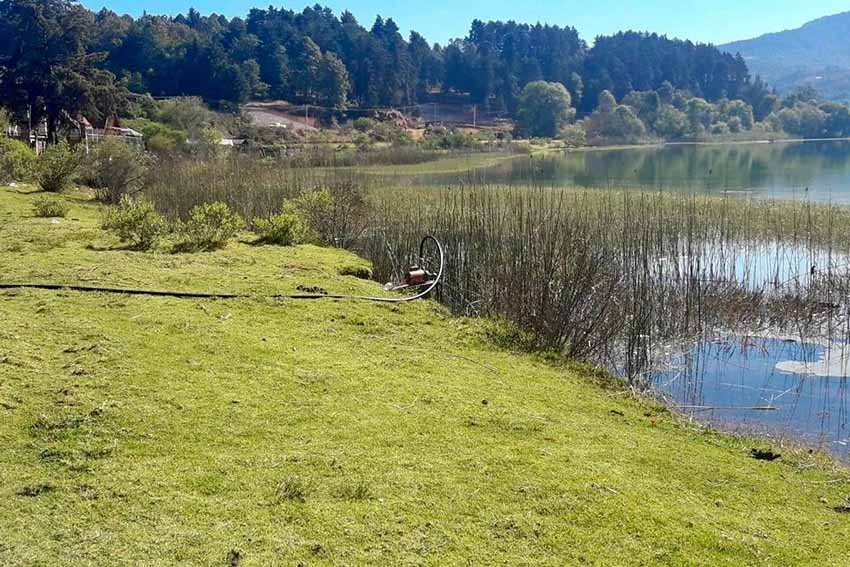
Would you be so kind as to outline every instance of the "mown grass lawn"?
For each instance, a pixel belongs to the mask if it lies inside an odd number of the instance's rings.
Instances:
[[[498,350],[486,341],[484,323],[453,318],[432,302],[397,306],[349,302],[302,302],[261,299],[217,301],[13,290],[0,292],[0,561],[5,565],[251,565],[789,565],[850,566],[850,515],[838,511],[850,494],[848,471],[817,456],[792,451],[773,464],[748,457],[754,442],[705,431],[609,385],[580,367]],[[300,285],[322,287],[332,292],[380,293],[380,285],[345,275],[364,262],[342,251],[312,247],[278,248],[235,243],[220,252],[188,255],[127,252],[97,228],[97,208],[81,197],[70,197],[72,212],[64,221],[31,218],[32,195],[0,188],[0,281],[49,281],[205,291],[291,291]]]

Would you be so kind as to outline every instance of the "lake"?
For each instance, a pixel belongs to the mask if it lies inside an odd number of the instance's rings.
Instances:
[[[523,157],[475,171],[476,180],[491,183],[522,184],[531,182],[554,186],[567,186],[593,188],[627,188],[741,195],[781,199],[809,199],[816,202],[850,204],[850,141],[813,141],[788,143],[758,143],[715,145],[671,145],[623,149],[574,151],[540,157]],[[432,176],[434,182],[445,183],[459,180],[457,176]]]
[[[822,448],[845,460],[850,459],[850,422],[847,415],[850,410],[850,381],[847,377],[847,359],[845,348],[828,349],[822,345],[773,338],[754,337],[703,339],[684,353],[671,357],[665,370],[653,373],[654,386],[676,405],[699,420],[725,428],[763,434],[774,438],[802,440],[808,445]]]

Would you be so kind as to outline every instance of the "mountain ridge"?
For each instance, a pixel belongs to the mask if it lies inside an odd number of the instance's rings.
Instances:
[[[719,49],[735,54],[740,53],[744,58],[753,75],[759,75],[782,93],[810,85],[829,98],[843,100],[850,99],[850,44],[845,40],[850,34],[850,10],[816,19],[804,24],[798,28],[764,34],[755,38],[719,45]]]

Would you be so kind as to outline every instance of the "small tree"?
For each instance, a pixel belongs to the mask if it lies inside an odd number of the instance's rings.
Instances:
[[[658,93],[661,102],[665,104],[672,104],[674,97],[675,93],[675,89],[669,81],[664,81],[656,92]]]
[[[752,130],[754,123],[754,119],[753,110],[751,106],[740,100],[733,100],[724,105],[723,112],[731,128],[733,119],[737,119],[740,124],[740,128],[744,130]]]
[[[364,193],[361,188],[351,183],[334,184],[327,188],[305,192],[293,201],[293,205],[319,240],[327,244],[343,248],[348,247],[362,235],[368,223],[368,204]]]
[[[578,123],[569,125],[564,128],[561,133],[561,138],[568,147],[578,148],[586,145],[587,141],[587,134],[586,129],[583,123]]]
[[[796,109],[788,108],[783,108],[777,113],[771,116],[775,118],[771,121],[777,122],[782,131],[792,135],[799,135],[801,131],[800,113]],[[771,120],[770,116],[768,120]]]
[[[816,106],[812,104],[802,104],[799,109],[800,123],[800,134],[806,138],[816,138],[824,135],[824,129],[827,121],[827,117],[826,113]]]
[[[631,107],[637,115],[645,124],[650,125],[655,123],[662,105],[659,95],[654,91],[633,91],[623,99],[622,104]]]
[[[712,125],[711,130],[712,135],[726,135],[731,131],[735,132],[738,130],[731,130],[730,125],[725,122],[719,122]]]
[[[611,110],[607,104],[600,104],[599,109],[592,114],[589,120],[588,135],[592,144],[617,142],[624,143],[639,143],[646,135],[646,129],[644,124],[635,114],[631,107],[624,105],[617,105]]]
[[[222,149],[221,143],[222,137],[221,133],[216,128],[204,128],[199,134],[194,147],[195,152],[203,156],[210,158],[219,156]]]
[[[675,140],[680,139],[685,136],[688,128],[688,120],[685,114],[669,104],[664,104],[660,109],[654,125],[654,128],[657,134],[666,140]]]
[[[709,127],[713,122],[713,110],[712,105],[702,98],[695,97],[688,100],[686,108],[686,112],[692,131],[698,131]]]
[[[596,110],[601,113],[612,113],[615,109],[617,105],[616,99],[610,91],[606,90],[599,94]]]
[[[186,132],[191,137],[196,136],[213,121],[214,116],[201,99],[192,97],[157,102],[154,117],[156,121],[167,125],[174,129]],[[148,137],[149,133],[144,131],[145,136]]]
[[[741,132],[744,128],[741,120],[738,116],[733,116],[728,120],[727,125],[729,131],[733,133],[737,133]]]
[[[15,181],[20,182],[30,182],[37,178],[38,171],[38,158],[33,150],[26,144],[17,140],[0,137],[0,183],[7,183]]]
[[[138,250],[147,250],[153,248],[166,232],[167,224],[165,220],[155,209],[151,202],[142,198],[132,198],[128,195],[124,195],[120,200],[117,205],[108,209],[102,224],[103,229],[113,233],[123,242]]]
[[[845,137],[850,135],[850,108],[846,104],[835,102],[827,102],[820,105],[820,109],[826,113],[826,124],[825,128],[827,136],[840,137]]]
[[[542,81],[535,81],[527,85],[523,90],[519,98],[518,120],[521,131],[527,135],[538,137],[556,137],[565,125],[572,121],[575,116],[575,111],[571,106],[572,101],[569,92],[561,83],[549,83]]]
[[[615,109],[613,114],[615,127],[618,132],[621,139],[628,143],[636,143],[646,136],[646,129],[642,121],[638,118],[630,107],[621,105]]]
[[[100,201],[111,204],[116,204],[126,195],[132,195],[141,190],[144,178],[147,173],[150,162],[149,158],[140,150],[116,138],[107,138],[95,148],[91,155],[88,163],[89,173],[96,192],[97,197]]]
[[[48,192],[58,193],[70,187],[76,178],[82,158],[79,153],[71,149],[65,141],[48,147],[39,159],[38,174],[38,182],[42,189]]]
[[[244,220],[225,203],[221,202],[200,204],[192,209],[188,220],[178,226],[178,240],[175,249],[179,251],[209,251],[222,248],[243,229],[245,225]]]

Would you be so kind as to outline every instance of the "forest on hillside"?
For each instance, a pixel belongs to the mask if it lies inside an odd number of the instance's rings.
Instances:
[[[573,27],[474,20],[466,37],[435,45],[414,30],[405,38],[393,19],[378,17],[367,29],[348,10],[338,15],[320,4],[297,11],[273,7],[251,10],[245,18],[204,15],[195,10],[175,17],[146,14],[137,18],[105,10],[92,12],[73,0],[0,0],[0,106],[19,123],[45,124],[52,134],[70,119],[84,117],[95,123],[113,116],[127,116],[133,95],[164,97],[198,97],[217,110],[236,113],[246,101],[281,100],[335,110],[403,108],[447,95],[517,119],[519,135],[550,137],[562,136],[573,145],[589,143],[635,143],[651,139],[698,140],[708,136],[786,134],[809,137],[850,135],[850,109],[828,102],[807,91],[780,98],[766,82],[751,76],[743,58],[710,46],[648,33],[628,31],[596,38],[591,47]],[[582,124],[567,128],[577,116]]]
[[[0,59],[12,73],[16,58],[31,56],[41,48],[38,37],[28,37],[25,13],[35,11],[44,19],[55,20],[64,33],[55,41],[75,44],[61,48],[80,49],[102,70],[111,74],[116,83],[132,92],[164,96],[198,96],[212,103],[239,103],[254,99],[275,98],[330,106],[399,107],[419,102],[427,92],[468,92],[472,102],[513,112],[524,85],[539,80],[562,83],[569,89],[574,104],[586,113],[594,109],[599,93],[609,89],[619,100],[633,90],[656,90],[665,82],[708,100],[743,98],[754,107],[770,93],[767,87],[755,89],[744,60],[708,46],[646,33],[626,32],[597,39],[591,48],[573,27],[474,21],[467,36],[444,45],[432,44],[414,30],[405,39],[393,19],[379,17],[367,28],[349,11],[338,15],[318,4],[300,12],[274,8],[251,10],[245,19],[202,14],[196,11],[174,17],[147,15],[137,18],[104,10],[94,13],[69,0],[7,0],[0,3],[4,15],[0,24]]]

